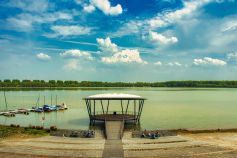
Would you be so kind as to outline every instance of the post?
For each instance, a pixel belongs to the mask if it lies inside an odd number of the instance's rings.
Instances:
[[[142,112],[144,101],[145,100],[139,100],[139,106],[138,119],[139,123],[140,121],[140,117]]]
[[[93,100],[94,102],[93,107],[94,105],[93,110],[94,110],[93,113],[94,117],[95,115],[95,100]]]
[[[136,100],[134,100],[134,123],[136,123]]]
[[[140,116],[141,104],[141,100],[139,100],[139,106],[138,111],[137,120],[135,121],[139,122],[140,120]]]
[[[94,114],[93,124],[95,124],[95,99],[94,102],[94,109],[93,116]]]
[[[126,110],[125,114],[127,114],[127,112],[129,104],[129,100],[128,99]]]
[[[102,108],[103,113],[104,115],[104,112],[103,101],[101,100],[100,99]]]
[[[123,115],[123,105],[122,100],[121,98],[121,103],[122,113]]]
[[[106,114],[108,114],[109,102],[109,98],[108,100],[107,107]]]
[[[85,100],[86,104],[88,113],[90,120],[91,120],[89,109],[89,102],[86,98]]]

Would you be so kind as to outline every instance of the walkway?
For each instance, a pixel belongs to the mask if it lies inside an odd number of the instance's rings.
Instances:
[[[123,130],[124,122],[122,121],[106,121],[105,124],[105,128],[107,140],[106,140],[103,153],[103,158],[110,158],[114,157],[123,158],[124,156],[124,154],[122,142],[121,138]]]

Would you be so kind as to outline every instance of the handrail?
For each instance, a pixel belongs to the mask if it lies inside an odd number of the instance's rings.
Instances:
[[[137,112],[135,113],[132,111],[127,111],[127,113],[122,113],[122,111],[108,111],[108,113],[103,113],[103,111],[96,111],[95,113],[96,115],[101,114],[114,114],[112,113],[116,112],[116,114],[120,114],[127,115],[125,114],[135,115],[133,114],[137,115],[138,113]]]

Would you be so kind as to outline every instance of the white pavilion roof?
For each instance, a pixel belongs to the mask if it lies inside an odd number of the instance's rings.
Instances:
[[[108,93],[106,94],[98,94],[86,97],[85,99],[116,99],[120,100],[121,99],[126,99],[124,100],[129,99],[146,99],[140,96],[131,94],[115,93]]]

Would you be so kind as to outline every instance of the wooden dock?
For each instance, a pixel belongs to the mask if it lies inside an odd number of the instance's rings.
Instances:
[[[124,121],[105,121],[105,128],[106,142],[105,142],[103,154],[103,158],[107,158],[114,157],[123,158],[124,156],[124,152],[122,142],[122,138],[124,125]]]

